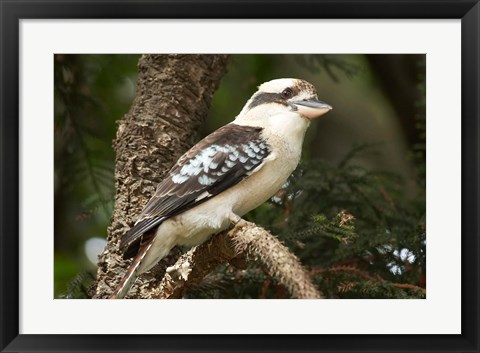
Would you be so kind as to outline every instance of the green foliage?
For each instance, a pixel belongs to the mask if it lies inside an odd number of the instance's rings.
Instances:
[[[54,279],[55,277],[54,286],[54,294],[55,298],[57,298],[64,294],[67,288],[67,285],[82,269],[77,259],[71,257],[65,256],[59,252],[55,254]]]
[[[312,277],[325,296],[332,298],[425,298],[424,284],[426,255],[425,208],[425,193],[417,186],[412,186],[415,190],[407,193],[404,180],[395,174],[365,169],[355,163],[355,159],[376,150],[376,146],[358,145],[337,165],[321,160],[314,160],[303,163],[291,178],[286,189],[267,206],[262,207],[251,214],[250,218],[277,234],[311,272]],[[255,295],[245,289],[268,296],[276,297],[286,295],[266,276],[258,276],[263,271],[253,266],[254,275],[252,279],[242,270],[241,280],[221,270],[213,276],[218,286],[213,291],[216,297],[222,297],[221,288],[225,289],[224,296],[229,297],[248,293],[248,297]],[[207,297],[213,293],[203,286],[202,293],[194,292],[201,297]],[[235,284],[235,294],[225,281]],[[269,291],[264,289],[267,284],[273,288]]]
[[[382,144],[357,144],[337,163],[320,160],[310,160],[302,163],[282,191],[269,203],[250,213],[247,218],[264,226],[280,237],[310,271],[314,281],[327,298],[425,298],[426,255],[425,138],[425,76],[420,74],[418,88],[421,98],[416,104],[417,109],[416,122],[420,142],[412,147],[411,158],[414,169],[413,176],[407,180],[399,174],[365,167],[361,162],[381,153]],[[278,291],[278,285],[273,285],[267,276],[259,280],[258,275],[247,287],[257,289],[257,296],[282,297],[283,293]],[[419,66],[425,68],[424,58],[419,61]],[[265,291],[266,284],[277,290]],[[238,282],[236,286],[245,286],[246,284]],[[255,268],[257,274],[262,269]],[[209,297],[205,291],[202,296]]]
[[[234,299],[238,298],[249,299],[254,299],[266,297],[266,293],[262,293],[262,288],[266,283],[270,283],[270,277],[264,272],[262,268],[258,267],[255,263],[251,262],[246,269],[240,270],[231,265],[221,266],[204,278],[200,284],[193,288],[189,288],[188,292],[186,293],[185,298],[206,299]]]
[[[353,64],[347,60],[344,59],[344,56],[324,54],[325,55],[300,55],[296,57],[300,65],[306,68],[312,72],[318,72],[324,70],[335,83],[340,81],[338,77],[336,72],[339,72],[350,78],[352,78],[359,73],[360,69],[357,65]]]
[[[88,214],[100,207],[108,218],[111,214],[113,195],[113,179],[114,155],[110,144],[115,135],[115,121],[121,116],[121,112],[114,109],[116,101],[110,97],[111,93],[102,93],[102,89],[106,84],[110,89],[112,82],[120,78],[116,75],[123,70],[122,66],[111,65],[109,70],[104,70],[105,66],[111,64],[113,57],[97,55],[86,56],[66,55],[55,55],[55,169],[57,192],[63,194],[79,192],[89,195],[81,204]],[[124,113],[130,102],[129,98],[124,104]]]
[[[414,103],[417,111],[415,115],[416,126],[419,136],[420,143],[415,144],[412,149],[412,158],[416,165],[417,179],[421,187],[424,189],[426,188],[426,143],[425,145],[426,137],[426,75],[426,58],[424,57],[417,62],[418,67],[421,72],[418,76],[418,81],[417,88],[420,98]]]
[[[315,269],[327,269],[347,265],[371,276],[377,276],[381,280],[364,282],[365,276],[357,276],[357,280],[367,286],[386,285],[386,283],[420,283],[425,273],[425,205],[424,193],[416,191],[414,199],[407,197],[406,187],[402,179],[394,174],[377,171],[370,171],[354,164],[355,152],[336,166],[323,161],[312,161],[302,166],[303,173],[292,180],[290,194],[296,194],[292,207],[291,216],[288,221],[288,226],[280,233],[288,244],[294,240],[303,244],[295,250],[303,262]],[[345,297],[345,293],[352,295],[353,288],[340,286],[344,281],[337,283],[337,292],[333,294],[328,282],[322,281],[321,289],[335,297]],[[390,286],[388,291],[375,292],[377,297],[382,293],[387,298],[396,298],[395,287]],[[354,292],[356,297],[371,297],[375,293],[363,288]],[[326,272],[322,273],[335,283],[337,274],[343,271]],[[365,150],[362,145],[353,151]]]
[[[92,236],[105,237],[114,201],[114,154],[111,144],[116,132],[116,122],[128,109],[134,95],[138,55],[69,55],[59,54],[54,56],[54,118],[55,232],[55,296],[65,292],[69,280],[82,269],[94,270],[93,265],[89,263],[84,254],[84,242]],[[70,271],[73,265],[77,271]]]
[[[233,55],[229,70],[214,98],[210,115],[198,138],[202,137],[229,121],[238,112],[259,83],[278,77],[301,77],[318,81],[322,97],[335,106],[336,121],[325,120],[321,126],[324,135],[311,133],[318,127],[312,124],[310,136],[319,139],[340,130],[345,137],[330,150],[320,149],[313,139],[307,138],[304,149],[306,158],[283,189],[273,199],[245,216],[275,233],[299,258],[325,296],[329,298],[424,298],[426,250],[425,201],[425,74],[417,76],[419,99],[415,104],[417,112],[415,120],[420,142],[408,148],[409,155],[395,154],[383,144],[362,143],[351,147],[352,138],[346,133],[357,128],[353,122],[364,121],[372,111],[377,113],[378,125],[362,125],[386,132],[386,113],[391,105],[380,93],[365,55]],[[114,154],[110,143],[115,138],[116,122],[128,109],[134,94],[138,55],[55,55],[55,94],[55,297],[84,298],[94,269],[84,256],[84,242],[92,236],[105,237],[114,198]],[[187,292],[187,298],[289,298],[286,289],[270,277],[266,270],[252,262],[243,269],[230,265],[222,266],[207,276],[201,284]],[[380,157],[405,162],[398,168],[383,168]],[[425,56],[419,56],[418,72],[425,72]],[[412,170],[401,170],[407,164]],[[340,80],[344,76],[351,80]]]
[[[67,289],[64,293],[60,294],[58,297],[62,299],[89,299],[90,297],[88,290],[89,286],[91,285],[95,278],[93,274],[89,272],[84,271],[77,274],[73,279],[68,282]]]

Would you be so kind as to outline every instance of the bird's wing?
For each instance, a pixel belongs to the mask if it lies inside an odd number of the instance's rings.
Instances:
[[[202,140],[181,157],[170,171],[167,177],[159,184],[155,193],[145,207],[135,225],[122,237],[120,247],[124,249],[139,241],[142,235],[168,218],[181,213],[211,198],[239,182],[250,174],[261,165],[270,153],[269,146],[261,136],[262,128],[238,125],[231,123],[217,130]],[[129,249],[129,256],[134,256],[136,252]]]

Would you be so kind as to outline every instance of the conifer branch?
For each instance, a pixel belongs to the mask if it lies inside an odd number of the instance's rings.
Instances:
[[[309,271],[310,276],[323,275],[327,273],[332,274],[340,272],[348,273],[359,277],[367,281],[371,281],[372,285],[374,283],[383,284],[388,283],[396,288],[403,289],[412,290],[416,291],[420,293],[424,296],[426,295],[426,289],[416,285],[408,283],[403,283],[389,282],[383,278],[378,274],[374,276],[370,275],[367,271],[362,270],[352,266],[338,265],[340,266],[335,266],[328,269],[319,268],[315,268]],[[341,291],[345,292],[350,290],[353,286],[353,282],[345,282],[341,284]]]

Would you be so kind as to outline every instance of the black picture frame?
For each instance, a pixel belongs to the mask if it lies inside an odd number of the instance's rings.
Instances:
[[[310,0],[261,0],[229,1],[225,0],[113,1],[1,0],[1,92],[0,149],[1,155],[0,224],[1,228],[0,247],[0,325],[0,348],[2,352],[213,352],[471,352],[479,352],[479,253],[478,208],[479,196],[479,92],[480,6],[478,0]],[[461,19],[462,91],[462,248],[462,335],[214,335],[19,335],[19,63],[19,19],[35,19],[67,19],[90,18],[94,19],[157,18],[344,18],[384,18]]]

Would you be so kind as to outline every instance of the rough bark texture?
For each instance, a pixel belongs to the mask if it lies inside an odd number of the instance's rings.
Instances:
[[[149,294],[149,298],[158,298],[167,299],[180,298],[189,287],[198,285],[207,274],[220,264],[234,261],[238,264],[241,257],[246,256],[251,259],[262,263],[270,275],[285,286],[292,297],[302,299],[318,299],[322,297],[312,283],[308,274],[301,265],[297,257],[293,254],[274,236],[264,229],[250,222],[242,220],[232,230],[223,232],[213,237],[207,242],[189,251],[180,257],[174,265],[168,268],[158,288],[153,289]]]
[[[106,298],[119,281],[129,263],[122,260],[118,247],[119,238],[128,230],[141,210],[155,190],[156,186],[180,155],[184,153],[193,144],[196,131],[208,114],[212,96],[225,72],[228,59],[228,55],[144,55],[139,61],[138,68],[139,72],[136,96],[129,112],[120,120],[114,145],[116,156],[115,178],[116,182],[116,196],[111,225],[108,230],[108,244],[98,263],[97,281],[94,286],[94,298]],[[146,297],[141,293],[151,287],[158,287],[158,281],[155,276],[155,270],[149,275],[139,279],[129,297]],[[173,257],[178,254],[177,250],[164,262],[163,267]]]
[[[98,263],[97,282],[91,287],[91,295],[95,298],[107,298],[118,284],[130,262],[122,260],[122,255],[118,248],[120,237],[127,232],[165,174],[177,158],[191,146],[197,129],[207,115],[212,96],[226,70],[228,55],[147,55],[140,58],[137,94],[130,110],[119,123],[114,147],[116,154],[116,196],[111,225],[108,230],[108,244]],[[297,258],[275,237],[262,228],[242,220],[232,229],[212,237],[209,241],[181,255],[180,250],[175,249],[153,269],[139,277],[127,298],[180,298],[189,287],[198,285],[207,274],[220,264],[229,262],[238,268],[248,258],[262,263],[269,274],[285,286],[294,298],[320,298],[320,294],[315,288]]]

